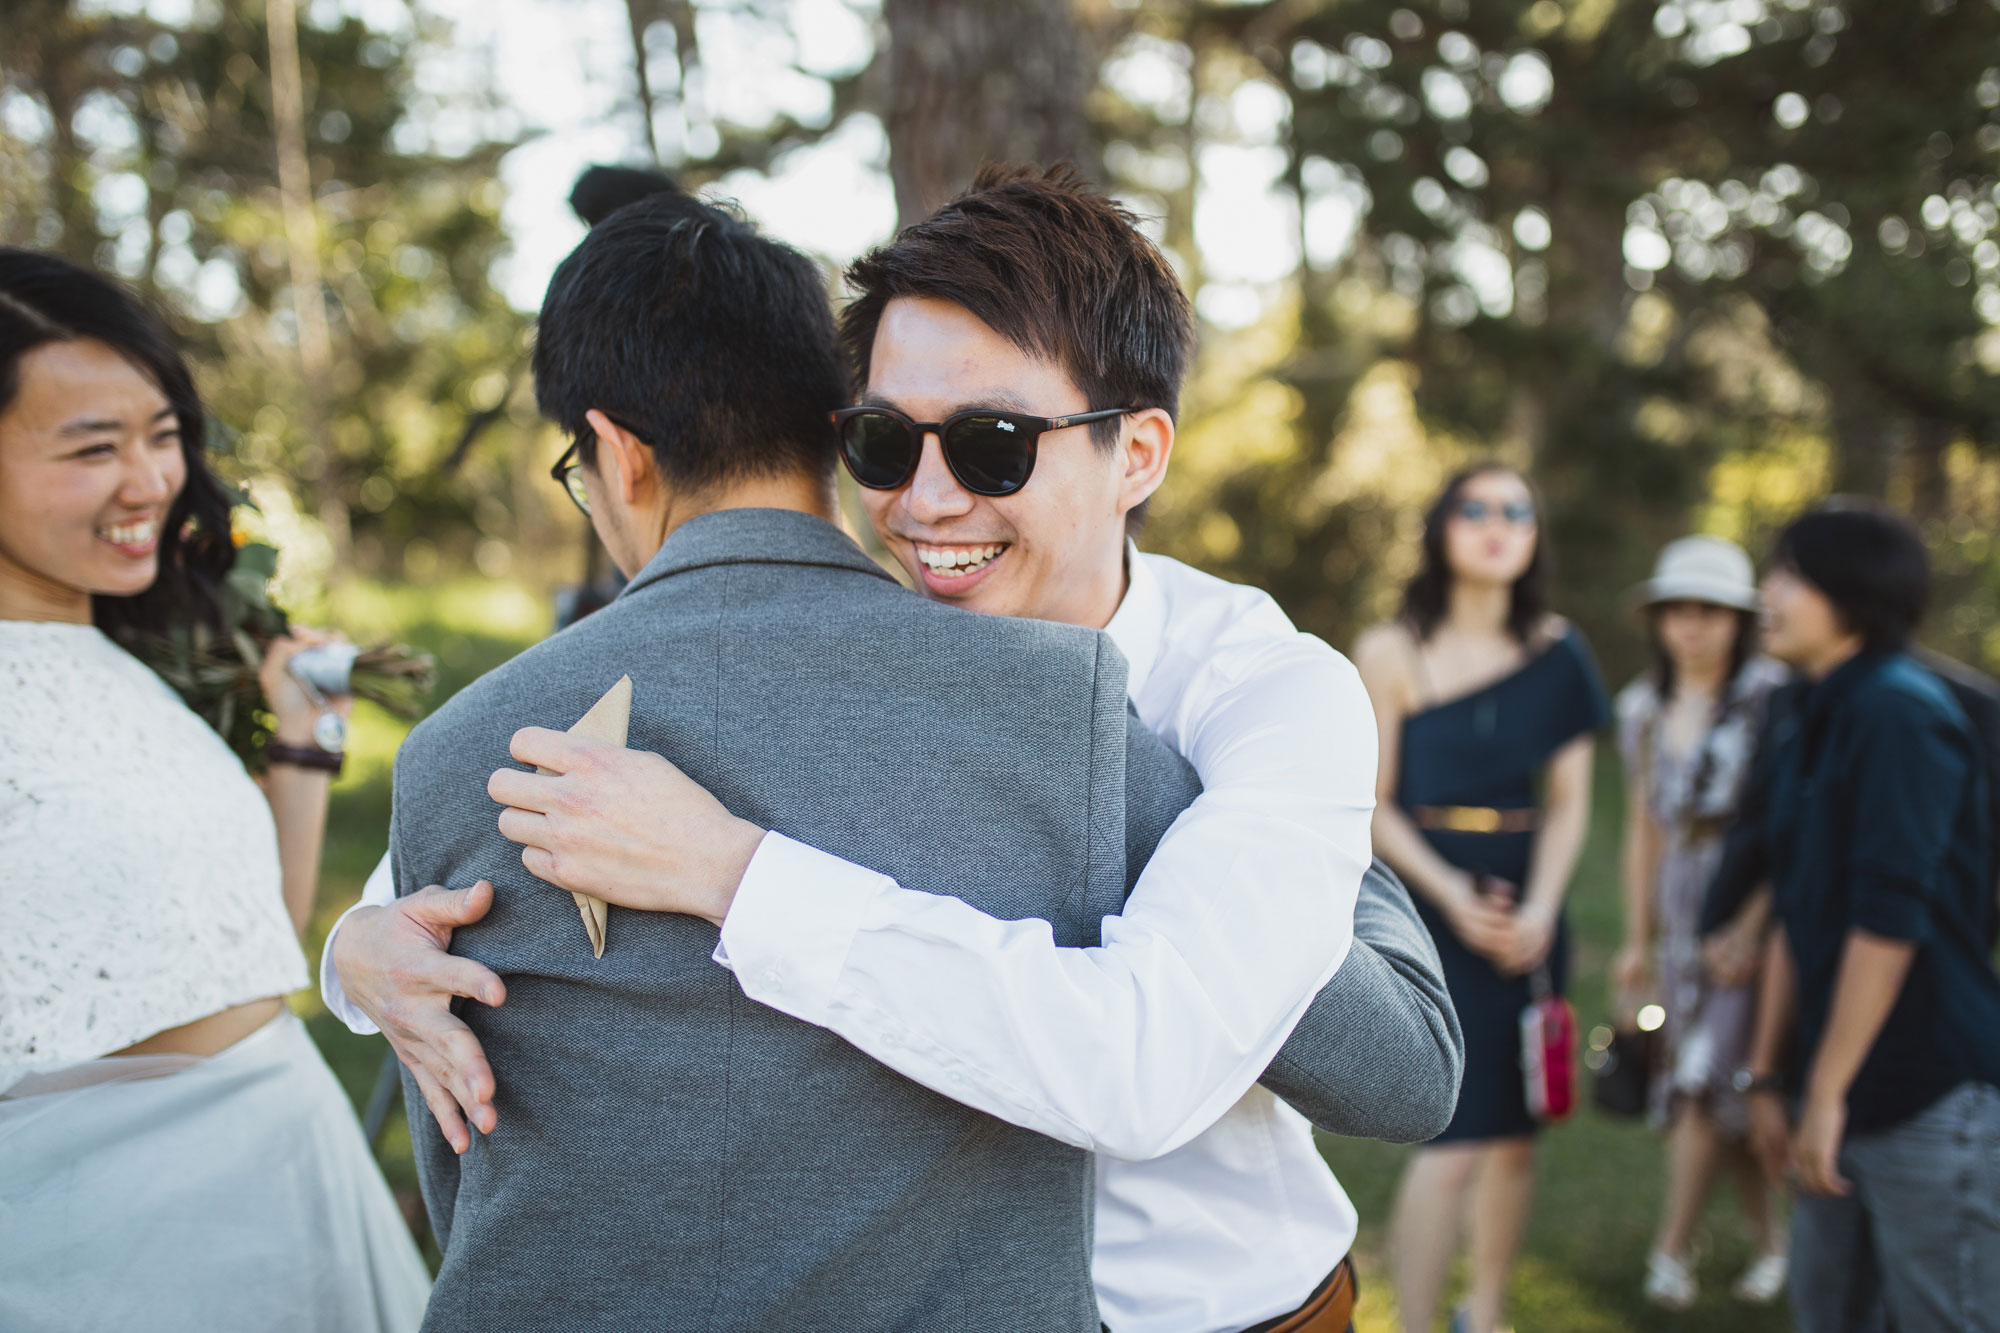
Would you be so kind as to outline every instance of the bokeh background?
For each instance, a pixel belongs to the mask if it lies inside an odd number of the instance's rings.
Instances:
[[[559,590],[603,570],[583,522],[546,475],[562,444],[535,417],[526,353],[542,284],[582,229],[563,200],[586,163],[659,164],[824,261],[836,297],[840,266],[962,187],[982,158],[1073,159],[1128,202],[1180,269],[1203,319],[1173,474],[1154,507],[1145,545],[1272,591],[1300,624],[1341,646],[1394,606],[1424,502],[1457,463],[1493,453],[1529,469],[1545,491],[1561,608],[1584,627],[1616,680],[1641,666],[1645,644],[1617,599],[1668,539],[1698,529],[1759,546],[1798,507],[1834,489],[1886,497],[1922,523],[1940,570],[1929,643],[1991,672],[2000,659],[2000,5],[1993,0],[625,0],[7,0],[0,4],[0,243],[46,247],[121,275],[175,316],[215,413],[222,469],[251,490],[256,527],[284,550],[279,593],[299,615],[437,652],[447,692],[549,631]],[[1658,1196],[1658,1149],[1640,1128],[1587,1117],[1553,1135],[1516,1318],[1522,1329],[1780,1328],[1713,1295],[1681,1321],[1646,1310],[1635,1296]],[[340,788],[318,931],[352,898],[385,843],[388,769],[401,726],[365,710]],[[1595,977],[1616,935],[1617,779],[1605,757],[1595,833],[1576,887],[1586,1022],[1605,1004]],[[1374,1273],[1398,1150],[1328,1143],[1364,1214],[1363,1258]],[[316,1016],[314,1030],[362,1099],[382,1049]],[[1748,1247],[1728,1208],[1708,1228],[1707,1288],[1719,1292]],[[381,1151],[407,1189],[409,1148],[393,1118]],[[1363,1327],[1388,1327],[1380,1281],[1364,1300]]]

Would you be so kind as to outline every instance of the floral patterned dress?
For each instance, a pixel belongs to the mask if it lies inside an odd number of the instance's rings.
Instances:
[[[1789,676],[1783,665],[1761,656],[1746,663],[1732,682],[1707,733],[1684,754],[1671,754],[1660,736],[1667,706],[1650,674],[1632,682],[1616,699],[1620,746],[1629,786],[1643,774],[1649,806],[1664,838],[1656,881],[1657,967],[1666,1019],[1660,1066],[1652,1082],[1650,1116],[1656,1127],[1665,1128],[1677,1098],[1702,1098],[1722,1131],[1737,1139],[1748,1133],[1747,1108],[1729,1081],[1747,1055],[1754,1009],[1754,986],[1718,987],[1709,979],[1702,960],[1699,927],[1704,899],[1722,852],[1723,836],[1740,804],[1769,697]]]

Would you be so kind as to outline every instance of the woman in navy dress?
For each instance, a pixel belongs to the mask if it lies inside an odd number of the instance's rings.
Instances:
[[[1537,1125],[1526,1104],[1519,1021],[1538,977],[1561,992],[1568,958],[1561,904],[1588,830],[1593,731],[1609,720],[1608,701],[1589,649],[1577,631],[1545,610],[1546,567],[1536,496],[1522,475],[1488,463],[1452,478],[1426,518],[1422,567],[1406,589],[1403,617],[1364,635],[1355,657],[1376,709],[1382,752],[1374,833],[1377,853],[1404,877],[1435,939],[1466,1040],[1465,1072],[1456,1116],[1444,1133],[1416,1153],[1403,1177],[1391,1226],[1391,1265],[1405,1330],[1427,1333],[1458,1246],[1460,1218],[1470,1217],[1471,1290],[1452,1328],[1485,1333],[1497,1328],[1532,1196]]]

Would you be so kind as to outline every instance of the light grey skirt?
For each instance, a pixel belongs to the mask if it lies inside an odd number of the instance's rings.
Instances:
[[[26,1080],[0,1096],[0,1328],[13,1333],[64,1333],[111,1329],[325,1333],[402,1333],[419,1325],[431,1280],[344,1095],[298,1019],[288,1012],[214,1057],[159,1056],[109,1057]]]

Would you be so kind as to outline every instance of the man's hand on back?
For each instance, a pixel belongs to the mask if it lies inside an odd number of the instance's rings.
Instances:
[[[525,728],[515,734],[510,750],[516,760],[551,772],[495,771],[489,783],[489,795],[505,807],[497,824],[502,835],[523,846],[522,860],[529,873],[560,888],[631,909],[683,913],[721,924],[765,830],[732,815],[705,789],[660,755],[586,740],[543,728]]]
[[[498,1124],[493,1099],[496,1083],[478,1040],[449,1007],[453,998],[461,995],[492,1007],[502,1004],[506,993],[501,979],[482,964],[447,953],[453,929],[480,920],[492,906],[493,886],[482,880],[467,890],[449,891],[434,885],[385,906],[361,908],[344,919],[334,940],[333,963],[345,994],[379,1027],[414,1078],[449,1144],[461,1154],[471,1147],[467,1121],[485,1134]]]

